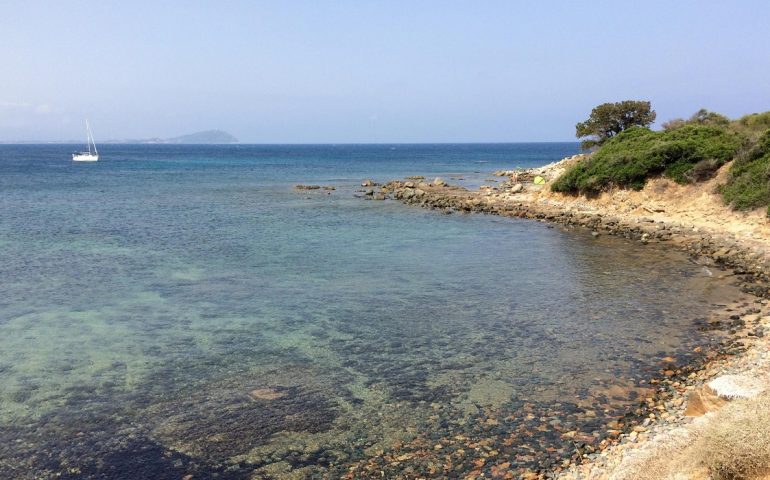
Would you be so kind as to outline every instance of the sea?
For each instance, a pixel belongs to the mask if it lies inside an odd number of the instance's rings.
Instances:
[[[99,163],[71,162],[72,145],[0,145],[0,478],[29,479],[454,478],[511,471],[512,479],[527,472],[546,472],[605,439],[606,423],[621,418],[640,403],[665,361],[686,361],[693,348],[716,340],[697,328],[714,304],[733,293],[729,284],[668,245],[650,245],[534,221],[479,214],[445,213],[387,201],[372,201],[360,191],[362,180],[384,181],[418,175],[472,187],[496,184],[495,170],[541,166],[579,152],[577,143],[334,145],[102,145]],[[335,189],[296,190],[296,184],[318,184]]]

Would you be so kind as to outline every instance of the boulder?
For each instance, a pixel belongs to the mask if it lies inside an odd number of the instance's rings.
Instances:
[[[379,185],[373,180],[371,179],[365,179],[361,184],[361,186],[366,187],[371,187]]]
[[[688,397],[688,404],[684,414],[686,416],[694,417],[703,415],[710,412],[716,411],[729,401],[736,398],[751,398],[755,397],[764,391],[763,383],[755,378],[743,375],[722,375],[690,393]]]
[[[433,180],[432,184],[435,186],[446,186],[447,184],[447,182],[443,179],[441,177],[437,177]]]
[[[523,184],[519,183],[517,183],[513,185],[510,190],[511,193],[517,193],[522,192],[524,188]]]
[[[687,407],[684,413],[685,416],[694,417],[705,415],[707,413],[715,411],[721,408],[728,401],[720,397],[712,388],[707,385],[701,387],[693,391],[688,395],[687,402]]]
[[[755,378],[744,375],[721,375],[707,384],[713,391],[722,398],[728,399],[741,398],[751,398],[756,396],[764,391],[764,386],[762,382]]]

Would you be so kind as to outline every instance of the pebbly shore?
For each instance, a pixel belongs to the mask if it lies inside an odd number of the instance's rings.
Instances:
[[[566,197],[553,200],[545,191],[548,185],[538,185],[531,180],[546,170],[498,172],[498,176],[509,177],[503,184],[471,190],[449,184],[440,177],[430,182],[419,176],[379,185],[372,180],[365,181],[359,193],[362,198],[374,200],[393,200],[449,214],[480,213],[548,222],[569,228],[588,229],[593,236],[616,235],[641,244],[662,243],[685,252],[698,264],[732,277],[746,296],[721,306],[698,328],[720,332],[723,336],[716,348],[701,351],[699,346],[686,360],[672,359],[670,365],[661,367],[659,375],[648,379],[650,390],[633,410],[607,425],[601,435],[574,443],[575,449],[554,465],[506,474],[504,458],[478,473],[498,478],[566,478],[575,479],[636,478],[660,453],[692,440],[698,418],[711,412],[711,407],[703,405],[705,392],[713,392],[707,384],[716,378],[727,376],[739,378],[770,376],[770,308],[770,257],[762,242],[753,241],[757,236],[736,234],[726,229],[708,228],[683,222],[678,218],[665,218],[666,207],[643,207],[651,215],[626,215],[615,209],[592,205],[592,199]],[[709,476],[701,472],[682,474],[681,478],[704,479]]]

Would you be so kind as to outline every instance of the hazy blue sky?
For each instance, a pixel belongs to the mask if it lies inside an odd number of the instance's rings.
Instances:
[[[244,142],[267,143],[320,142],[431,142],[572,140],[575,126],[599,103],[624,99],[651,99],[660,121],[689,114],[703,106],[733,116],[770,109],[770,1],[649,1],[642,2],[514,1],[127,1],[0,1],[0,139],[81,139],[84,117],[90,118],[98,139],[171,136],[212,128],[225,129]]]

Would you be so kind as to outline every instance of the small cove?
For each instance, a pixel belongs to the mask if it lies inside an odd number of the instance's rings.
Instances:
[[[446,152],[447,146],[421,147],[394,159],[390,150],[272,147],[115,148],[114,162],[75,172],[53,160],[56,149],[2,147],[3,212],[0,229],[2,284],[0,288],[0,437],[0,472],[16,477],[133,478],[140,463],[147,477],[181,478],[185,473],[247,479],[254,471],[272,477],[341,476],[352,466],[363,469],[388,452],[404,451],[398,465],[378,466],[398,475],[441,475],[430,463],[451,461],[457,475],[473,470],[476,447],[528,468],[539,464],[546,449],[569,456],[561,433],[572,430],[590,433],[637,402],[643,383],[658,371],[665,356],[685,360],[694,347],[713,341],[709,333],[697,332],[695,322],[735,292],[727,280],[711,276],[666,245],[639,246],[623,240],[554,228],[535,222],[478,215],[445,215],[388,202],[364,202],[352,197],[357,182],[375,174],[388,178],[418,173],[458,174],[476,181],[500,165],[545,163],[572,152],[569,145],[536,154],[534,147],[500,146]],[[295,192],[290,185],[310,181],[338,186],[331,194]]]

